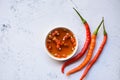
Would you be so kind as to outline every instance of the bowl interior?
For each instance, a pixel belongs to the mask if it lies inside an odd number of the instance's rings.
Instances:
[[[48,55],[52,58],[56,60],[57,60],[61,61],[66,60],[70,58],[76,53],[78,46],[78,42],[77,38],[73,32],[69,29],[65,27],[59,27],[55,28],[51,30],[50,31],[47,35],[45,41],[45,45],[47,52]]]

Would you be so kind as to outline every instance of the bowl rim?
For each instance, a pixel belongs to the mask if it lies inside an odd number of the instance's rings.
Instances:
[[[49,30],[49,31],[45,37],[45,41],[44,39],[45,43],[45,46],[47,53],[49,56],[50,57],[55,60],[59,61],[63,61],[67,60],[71,58],[76,54],[78,47],[78,39],[76,35],[74,33],[70,28],[64,26],[60,27],[57,27],[57,26],[53,28]],[[65,58],[58,58],[53,56],[48,50],[46,46],[46,40],[49,33],[54,30],[58,28],[64,28],[70,30],[73,34],[75,38],[76,42],[75,50],[72,52],[72,54]]]

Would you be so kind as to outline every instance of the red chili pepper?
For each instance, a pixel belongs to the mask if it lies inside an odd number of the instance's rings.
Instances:
[[[69,76],[69,75],[79,71],[85,67],[89,62],[92,57],[93,52],[96,44],[96,39],[98,31],[100,27],[103,22],[103,19],[97,28],[93,33],[91,39],[90,47],[86,56],[84,60],[81,64],[69,71],[68,71],[66,75]]]
[[[107,40],[107,33],[105,29],[104,22],[103,23],[104,35],[103,41],[102,42],[96,54],[92,60],[90,62],[84,71],[82,77],[81,76],[80,80],[84,80],[83,79],[87,74],[91,68],[98,59],[101,53],[102,52]]]
[[[84,55],[88,48],[91,40],[91,34],[89,26],[87,22],[80,14],[75,8],[73,8],[78,15],[82,21],[82,23],[83,23],[86,30],[86,40],[82,49],[77,55],[67,61],[63,64],[61,70],[63,74],[64,72],[64,68],[69,65],[78,60]]]

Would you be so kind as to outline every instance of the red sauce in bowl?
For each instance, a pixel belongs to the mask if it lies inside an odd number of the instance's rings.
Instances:
[[[76,45],[76,39],[74,35],[69,29],[60,27],[61,28],[56,28],[49,32],[49,33],[46,38],[46,47],[49,53],[53,56],[57,58],[65,58],[72,54],[75,49]]]

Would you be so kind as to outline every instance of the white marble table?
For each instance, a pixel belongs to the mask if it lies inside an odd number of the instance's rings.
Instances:
[[[80,77],[83,72],[83,70],[72,75],[68,77],[66,77],[66,75],[61,73],[60,69],[63,62],[59,62],[52,59],[46,54],[44,40],[46,35],[49,30],[57,26],[65,26],[71,28],[76,35],[77,35],[79,42],[79,48],[77,52],[79,52],[81,49],[83,45],[85,38],[85,30],[83,25],[73,9],[70,0],[0,0],[0,80],[79,80]],[[119,27],[120,21],[120,0],[74,0],[73,4],[74,3],[81,14],[88,22],[90,26],[91,30],[91,32],[93,32],[100,22],[102,17],[104,16],[106,29],[108,33],[108,41],[98,61],[93,67],[90,71],[85,80],[120,80],[120,30],[120,25]],[[102,28],[101,28],[98,34],[97,43],[94,53],[94,55],[98,48],[103,37],[103,32]],[[65,72],[76,66],[82,62],[85,56],[77,62],[72,65],[68,66],[65,70]]]

